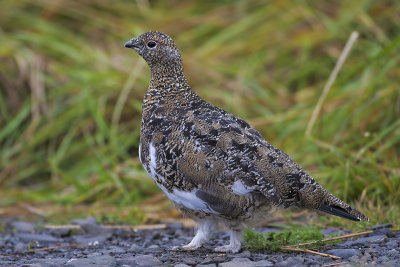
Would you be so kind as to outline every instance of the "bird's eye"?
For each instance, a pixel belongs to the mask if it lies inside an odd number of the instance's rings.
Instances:
[[[156,47],[156,42],[154,41],[149,41],[147,44],[147,45],[149,48],[153,48]]]

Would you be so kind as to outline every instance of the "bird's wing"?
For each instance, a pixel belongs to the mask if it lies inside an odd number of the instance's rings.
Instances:
[[[163,131],[162,136],[156,138],[151,142],[158,147],[156,162],[160,162],[156,171],[163,179],[165,191],[169,190],[170,194],[183,192],[192,192],[194,196],[205,202],[206,205],[195,203],[191,206],[200,206],[204,209],[209,209],[221,214],[230,214],[243,212],[243,207],[248,207],[261,198],[276,206],[280,205],[289,194],[282,194],[279,187],[289,187],[284,183],[279,183],[279,179],[285,179],[284,175],[287,171],[286,163],[282,158],[286,159],[287,155],[266,142],[260,133],[251,127],[244,121],[222,110],[216,108],[201,112],[185,113],[184,117],[180,118],[165,116],[158,126],[163,129],[163,123],[175,126],[167,132]],[[175,123],[167,123],[171,119]]]

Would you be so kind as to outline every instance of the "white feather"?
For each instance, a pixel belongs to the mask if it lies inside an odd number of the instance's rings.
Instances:
[[[138,150],[139,154],[139,161],[143,164],[141,160],[141,144],[139,144],[139,152]]]
[[[241,195],[245,195],[251,192],[252,190],[247,189],[244,185],[241,180],[240,181],[239,179],[235,181],[231,188],[234,193]]]
[[[174,188],[172,193],[167,191],[162,185],[158,185],[164,192],[168,197],[170,200],[187,208],[193,210],[197,210],[209,213],[218,214],[218,212],[214,211],[207,203],[196,196],[196,191],[198,190],[188,191],[184,191]]]
[[[153,147],[152,142],[150,142],[149,145],[149,152],[150,160],[149,164],[150,170],[152,177],[155,175],[155,171],[157,167],[156,156],[156,150],[154,146]]]

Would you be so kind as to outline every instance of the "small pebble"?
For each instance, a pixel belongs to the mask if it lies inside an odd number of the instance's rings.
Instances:
[[[32,233],[33,233],[36,227],[36,224],[27,222],[17,221],[11,223],[11,227],[15,229],[17,232]]]
[[[363,245],[368,246],[368,243],[378,243],[382,242],[387,241],[387,236],[385,235],[378,235],[374,236],[364,237],[354,240],[355,241],[348,241],[342,244],[345,245],[350,246],[359,245]]]
[[[14,246],[14,252],[20,252],[27,251],[28,249],[28,245],[25,243],[20,242],[18,243]]]
[[[128,252],[139,252],[143,251],[143,248],[140,246],[134,243],[135,244],[132,244],[130,248],[129,247]]]
[[[194,265],[198,263],[198,260],[197,259],[192,257],[187,257],[189,258],[183,258],[182,261],[186,264],[190,265]]]
[[[361,255],[361,254],[360,250],[356,249],[333,249],[326,251],[327,254],[331,254],[335,256],[340,257],[344,259],[346,259],[355,255],[357,256]]]
[[[63,238],[68,237],[70,236],[72,232],[71,228],[53,228],[55,229],[50,229],[50,234],[53,236],[57,238]]]
[[[60,240],[48,234],[44,234],[28,233],[19,233],[15,235],[21,240],[21,241],[29,243],[33,242],[44,243],[52,243],[59,242]]]
[[[386,244],[386,247],[390,249],[395,248],[399,248],[399,243],[395,240],[390,240],[392,241],[388,241]]]

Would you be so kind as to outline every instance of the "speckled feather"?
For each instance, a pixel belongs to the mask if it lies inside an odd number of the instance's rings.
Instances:
[[[149,32],[130,40],[125,46],[135,49],[147,62],[151,70],[151,81],[144,98],[140,140],[140,159],[144,167],[157,184],[167,195],[178,209],[197,222],[209,218],[222,222],[229,228],[240,230],[247,225],[254,225],[259,223],[271,213],[282,208],[298,207],[324,211],[335,214],[336,210],[353,220],[368,219],[361,213],[328,192],[294,161],[286,154],[268,143],[260,133],[243,120],[225,111],[206,102],[193,92],[184,75],[180,52],[171,38],[160,32]]]

